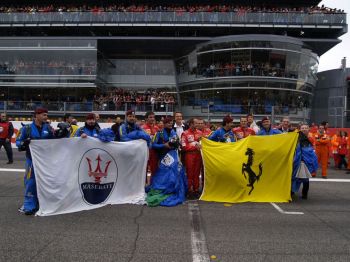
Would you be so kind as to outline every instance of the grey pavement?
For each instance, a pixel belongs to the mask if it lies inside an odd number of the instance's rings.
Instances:
[[[108,206],[98,209],[63,215],[44,217],[25,216],[17,211],[23,201],[23,173],[0,171],[0,261],[182,261],[193,261],[191,242],[191,220],[189,214],[189,205],[194,202],[187,202],[180,206],[169,208],[162,207],[150,208],[146,206],[128,205],[120,205]],[[213,261],[350,261],[350,183],[322,182],[311,182],[308,201],[296,197],[292,203],[278,204],[284,211],[294,211],[303,212],[303,215],[293,215],[281,214],[269,203],[248,203],[228,205],[198,201],[200,213],[200,224],[196,226],[204,232],[207,250]],[[24,154],[15,152],[15,164],[6,166],[7,160],[4,151],[0,151],[0,168],[24,168]],[[343,178],[350,179],[350,174],[329,168],[329,178]]]

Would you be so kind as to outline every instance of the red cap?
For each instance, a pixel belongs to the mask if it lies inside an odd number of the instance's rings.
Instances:
[[[48,110],[47,109],[42,107],[39,107],[35,109],[34,113],[37,114],[48,113]]]
[[[96,117],[94,113],[90,113],[86,116],[86,120],[94,119],[94,121]]]
[[[265,116],[267,117],[265,117],[262,119],[262,123],[265,121],[269,121],[270,120],[269,117]]]
[[[129,110],[126,112],[126,116],[133,115],[135,115],[135,112],[133,110]]]

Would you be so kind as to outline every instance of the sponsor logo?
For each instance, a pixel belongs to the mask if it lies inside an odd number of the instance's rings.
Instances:
[[[89,150],[85,152],[81,159],[79,167],[79,180],[80,190],[82,194],[84,201],[91,205],[98,204],[105,202],[109,197],[115,188],[117,182],[118,174],[118,170],[116,162],[114,158],[107,151],[98,148],[94,148]]]

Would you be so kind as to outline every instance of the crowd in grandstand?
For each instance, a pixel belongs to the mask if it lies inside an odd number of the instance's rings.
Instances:
[[[103,6],[105,5],[83,5],[79,6],[73,5],[56,5],[52,4],[43,6],[39,5],[31,6],[20,6],[16,5],[7,7],[5,6],[0,7],[0,13],[13,13],[18,12],[33,13],[42,12],[40,13],[51,12],[92,12],[96,13],[103,12],[179,12],[177,13],[186,12],[235,12],[239,13],[254,12],[264,12],[283,13],[290,12],[313,13],[344,13],[344,10],[333,8],[328,8],[323,5],[322,6],[288,7],[253,6],[247,6],[225,5],[226,4],[218,5],[178,5],[174,4],[170,5],[156,5],[152,4],[136,5],[135,4],[127,5],[120,4]]]
[[[41,61],[37,60],[31,61],[17,60],[12,62],[4,61],[6,62],[0,62],[0,74],[38,74],[61,75],[91,75],[96,74],[96,63],[92,62],[82,61],[68,62],[70,61],[46,60]]]
[[[102,110],[124,110],[126,103],[133,107],[137,107],[138,111],[145,111],[146,106],[149,105],[153,106],[155,111],[156,111],[162,108],[167,104],[174,105],[175,103],[175,98],[174,94],[169,93],[163,90],[151,90],[141,91],[129,90],[118,88],[110,92],[98,95],[95,95],[94,100],[95,108]]]
[[[279,63],[272,65],[268,63],[264,63],[259,62],[255,63],[224,63],[226,64],[218,63],[209,65],[202,68],[199,68],[198,73],[206,77],[234,76],[240,76],[244,75],[255,76],[265,76],[282,77],[297,78],[297,72],[289,71],[291,72],[286,72],[284,68],[283,69]]]

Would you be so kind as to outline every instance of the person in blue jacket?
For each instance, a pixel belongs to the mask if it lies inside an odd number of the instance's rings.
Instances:
[[[16,141],[16,145],[19,151],[26,151],[25,174],[24,179],[25,193],[23,206],[18,210],[28,215],[34,215],[39,208],[39,204],[37,195],[35,175],[29,145],[31,140],[46,139],[50,139],[54,138],[54,131],[52,127],[47,123],[48,115],[47,109],[43,108],[37,108],[34,113],[34,118],[33,122],[22,127],[17,135]]]
[[[173,121],[172,117],[166,117],[163,122],[164,124],[164,128],[158,131],[154,136],[152,142],[152,148],[155,149],[158,155],[160,161],[170,150],[178,149],[180,145],[179,139],[176,132],[173,128]]]
[[[292,185],[292,195],[297,193],[299,190],[301,185],[303,185],[302,190],[302,199],[308,199],[309,183],[309,177],[299,177],[298,171],[303,161],[310,174],[315,173],[318,168],[318,161],[313,145],[312,141],[309,134],[309,126],[306,124],[302,124],[300,127],[299,135],[293,162]]]
[[[232,133],[233,123],[233,118],[230,116],[228,115],[223,118],[222,127],[217,130],[211,134],[208,138],[210,140],[218,142],[222,142],[227,143],[232,142],[236,142],[237,140],[233,132]]]
[[[264,136],[268,135],[272,135],[281,134],[282,132],[280,130],[272,128],[270,119],[268,117],[264,117],[262,120],[262,127],[258,133],[257,135]]]
[[[76,133],[75,136],[78,137],[86,138],[88,136],[97,138],[100,131],[100,128],[96,121],[95,114],[93,113],[89,113],[86,117],[85,125],[84,126],[79,128]]]
[[[135,112],[129,109],[126,113],[126,121],[122,124],[120,125],[119,130],[119,137],[121,142],[125,142],[140,139],[142,139],[146,141],[149,146],[150,144],[150,136],[140,127],[136,124]]]

